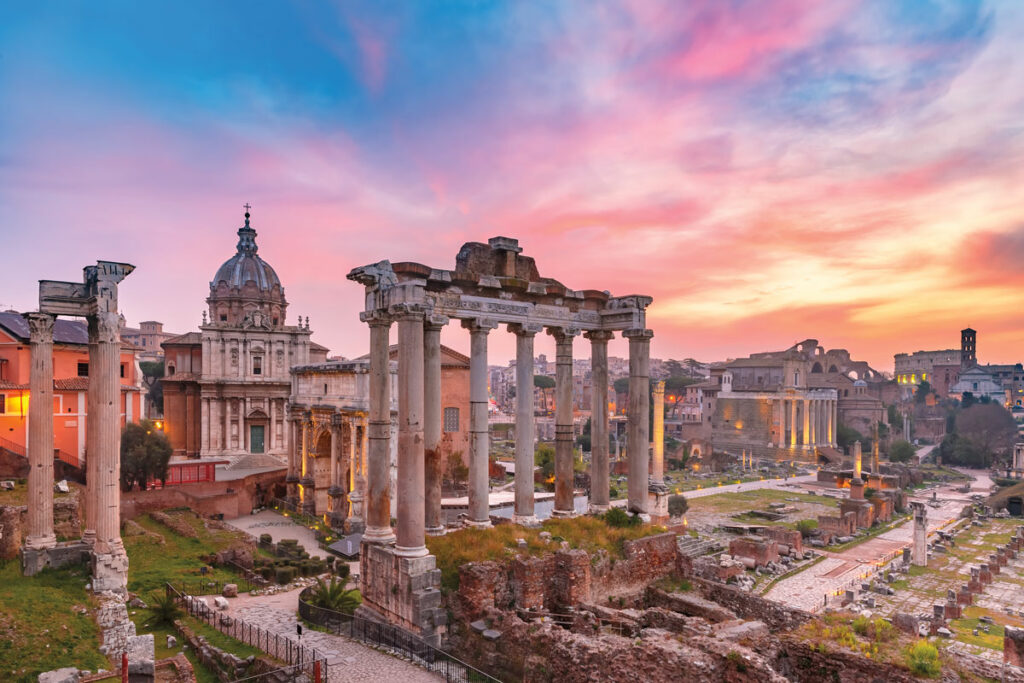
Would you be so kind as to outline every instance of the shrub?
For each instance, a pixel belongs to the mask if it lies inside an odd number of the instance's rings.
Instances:
[[[279,566],[276,570],[275,579],[278,584],[286,584],[291,582],[295,578],[296,570],[294,567],[286,566]]]
[[[608,526],[615,528],[624,528],[640,526],[643,523],[639,516],[630,514],[626,512],[621,508],[613,507],[601,516]]]
[[[150,627],[162,625],[171,625],[183,614],[182,610],[178,605],[175,598],[166,592],[155,591],[151,594],[147,609],[150,611],[150,617],[144,624],[145,627]]]
[[[684,495],[674,494],[669,497],[668,502],[668,511],[670,516],[675,517],[680,517],[686,513],[688,509],[688,502]]]
[[[347,562],[336,561],[334,567],[334,572],[337,577],[342,581],[346,581],[350,575],[350,567]]]
[[[817,530],[818,526],[817,520],[811,519],[805,519],[797,521],[796,528],[800,533],[803,538],[807,538],[813,534],[813,532]]]
[[[932,677],[940,673],[941,667],[939,660],[937,648],[923,639],[918,641],[908,648],[905,655],[907,667],[917,676]]]
[[[265,579],[269,581],[275,575],[275,571],[274,567],[270,566],[262,566],[259,570],[259,574]]]
[[[357,589],[346,589],[344,581],[334,580],[326,582],[318,578],[317,583],[310,595],[311,604],[329,610],[351,614],[361,602],[361,597]]]
[[[259,544],[262,546],[268,546],[272,544],[272,538],[270,534],[261,534],[259,538]]]

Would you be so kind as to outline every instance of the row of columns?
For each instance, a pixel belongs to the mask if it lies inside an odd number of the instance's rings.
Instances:
[[[117,312],[101,311],[88,316],[89,389],[87,394],[85,523],[82,537],[99,554],[124,555],[120,531],[120,323]],[[54,445],[53,408],[53,333],[55,315],[36,312],[26,314],[30,329],[30,391],[28,456],[30,468],[28,477],[29,503],[27,511],[27,534],[25,544],[28,549],[41,550],[57,545],[53,525]]]
[[[331,443],[328,487],[330,524],[336,528],[346,522],[356,530],[362,529],[362,503],[365,486],[366,450],[363,437],[366,432],[366,420],[362,415],[348,416],[332,414],[329,425]],[[289,502],[296,506],[300,504],[305,514],[316,515],[315,498],[316,485],[312,457],[314,427],[311,411],[307,410],[291,420],[292,446],[288,451],[288,468],[286,478]],[[350,474],[347,482],[344,476],[345,472]]]
[[[367,470],[366,529],[363,539],[376,543],[395,543],[396,554],[409,557],[426,555],[425,534],[445,531],[441,508],[441,383],[440,332],[448,319],[432,315],[418,304],[398,304],[387,310],[364,313],[361,317],[370,327],[370,445]],[[470,435],[468,525],[489,527],[489,456],[487,343],[489,332],[499,325],[490,319],[465,319],[461,324],[470,333]],[[539,325],[508,323],[508,330],[516,335],[517,393],[515,498],[514,521],[523,524],[536,524],[533,480],[535,429],[533,411],[533,364],[535,335],[543,328]],[[650,329],[624,331],[630,343],[630,405],[628,410],[630,467],[629,511],[647,513],[648,469],[648,380]],[[548,327],[556,342],[556,373],[555,516],[574,515],[573,477],[572,342],[580,330],[566,327]],[[592,345],[593,383],[592,408],[593,510],[608,509],[609,472],[608,451],[607,343],[613,334],[607,331],[587,332]],[[390,426],[388,368],[389,331],[392,321],[398,322],[398,529],[391,530],[388,482],[388,443]]]
[[[801,446],[836,446],[837,399],[825,399],[794,397],[777,400],[777,421],[779,425],[776,445],[781,448]]]

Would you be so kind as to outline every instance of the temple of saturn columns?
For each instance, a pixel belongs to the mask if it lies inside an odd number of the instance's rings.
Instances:
[[[628,510],[649,520],[650,500],[666,496],[664,484],[649,481],[649,348],[652,331],[646,328],[645,309],[653,299],[638,295],[616,297],[598,290],[573,291],[553,279],[541,277],[532,258],[523,256],[517,240],[498,236],[485,243],[466,243],[458,253],[454,271],[413,263],[383,261],[351,270],[347,278],[365,286],[365,310],[359,317],[370,326],[368,445],[361,572],[364,614],[397,623],[439,643],[447,616],[440,606],[440,572],[425,545],[426,530],[441,533],[440,491],[443,465],[437,450],[441,433],[439,348],[441,328],[457,319],[470,336],[470,396],[469,525],[489,527],[487,347],[489,334],[501,325],[516,336],[517,386],[533,387],[534,335],[546,330],[556,343],[555,516],[573,516],[572,341],[581,332],[591,343],[592,373],[592,512],[601,512],[609,507],[607,343],[618,330],[629,340],[628,475]],[[514,522],[536,524],[534,509],[534,392],[520,390],[517,394]],[[393,322],[398,327],[398,380],[397,529],[391,528],[388,476],[390,425],[388,366],[389,331]]]
[[[118,284],[135,269],[129,264],[100,261],[95,266],[86,266],[82,283],[42,280],[39,286],[39,312],[26,314],[30,327],[30,389],[28,455],[29,460],[27,525],[28,531],[22,552],[23,571],[33,575],[44,567],[79,561],[86,555],[91,557],[93,591],[126,591],[128,560],[120,534],[120,322],[118,312]],[[61,315],[86,317],[88,325],[89,379],[87,400],[85,521],[81,541],[56,542],[53,517],[54,459],[53,398],[53,331],[55,318]]]

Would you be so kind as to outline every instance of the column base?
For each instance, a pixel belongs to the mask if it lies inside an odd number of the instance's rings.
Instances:
[[[57,542],[54,534],[50,533],[50,534],[39,536],[29,536],[25,541],[25,548],[32,550],[44,550],[55,546]]]
[[[396,543],[396,537],[391,527],[366,527],[363,533],[363,541],[367,543],[372,543],[378,545],[390,545]]]
[[[28,576],[34,575],[45,568],[57,568],[72,564],[82,564],[89,561],[90,553],[90,546],[79,540],[55,544],[51,547],[37,549],[26,546],[22,548],[21,555],[23,575]]]
[[[303,502],[301,506],[301,510],[302,514],[314,517],[317,515],[316,510],[315,500],[312,500],[312,492],[309,493],[310,500]]]
[[[662,490],[656,490],[653,485],[648,495],[648,508],[650,511],[650,521],[656,524],[663,525],[667,525],[669,520],[668,503],[669,494],[668,489],[663,487]]]
[[[366,526],[364,521],[361,517],[353,516],[347,518],[344,523],[344,529],[347,534],[364,533]]]
[[[482,529],[486,528],[490,528],[493,526],[489,519],[485,521],[470,520],[468,519],[464,521],[465,526],[473,528],[478,528]]]
[[[84,530],[81,537],[81,541],[91,547],[95,544],[96,538],[96,534],[95,530]]]
[[[329,516],[329,524],[332,529],[344,529],[346,520],[343,513],[338,513],[332,512]]]
[[[601,515],[609,511],[612,506],[609,505],[588,504],[588,515]]]
[[[553,509],[551,513],[552,517],[561,518],[569,518],[577,516],[576,510],[563,510]]]
[[[394,554],[399,557],[412,558],[422,557],[430,554],[425,545],[417,547],[404,547],[395,545],[394,550]]]
[[[429,536],[444,536],[447,532],[447,528],[444,526],[438,526],[434,527],[425,527],[425,533]]]
[[[524,527],[535,528],[540,526],[541,522],[535,515],[531,514],[532,515],[513,515],[513,523]]]
[[[355,614],[374,620],[393,624],[411,632],[437,647],[447,627],[447,612],[441,605],[440,583],[441,573],[436,566],[436,558],[428,554],[412,557],[400,555],[396,548],[364,543],[360,554],[361,586],[363,602]]]

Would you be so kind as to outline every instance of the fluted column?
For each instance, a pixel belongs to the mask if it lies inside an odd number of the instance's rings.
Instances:
[[[95,545],[97,517],[97,498],[96,489],[99,479],[100,448],[98,442],[100,429],[98,423],[100,413],[96,407],[96,394],[90,387],[86,394],[86,490],[83,504],[85,517],[82,534],[82,540],[91,546]],[[99,353],[97,325],[95,318],[91,316],[87,318],[89,368],[97,367]]]
[[[366,466],[366,499],[365,504],[366,528],[363,539],[375,543],[394,543],[395,537],[390,525],[390,452],[390,426],[389,335],[391,319],[380,312],[361,316],[370,325],[370,369],[369,449]]]
[[[359,437],[359,431],[355,418],[348,418],[346,422],[348,439],[347,440],[350,474],[349,510],[345,525],[347,533],[356,533],[365,530],[365,525],[363,503],[365,499],[366,483],[366,453],[367,449]]]
[[[790,399],[789,398],[790,408],[790,443],[791,447],[796,447],[799,429],[797,420],[798,412],[798,401],[795,397]]]
[[[424,311],[418,306],[405,304],[395,308],[398,325],[398,445],[396,554],[407,557],[420,557],[428,554],[425,544],[424,431],[423,424],[424,402]]]
[[[831,447],[835,448],[837,445],[836,431],[837,433],[836,420],[836,407],[837,401],[833,399],[829,402],[828,419],[828,429],[829,433],[828,436]]]
[[[606,331],[592,331],[584,334],[591,342],[591,380],[592,384],[591,415],[591,490],[589,512],[598,514],[606,512],[610,505],[610,484],[608,414],[608,365],[607,344],[613,333]]]
[[[574,512],[573,423],[573,399],[572,388],[573,378],[572,343],[579,330],[567,328],[548,328],[547,332],[554,337],[556,342],[556,390],[555,431],[555,498],[552,516],[559,517],[573,516]]]
[[[302,429],[301,475],[301,487],[302,513],[314,516],[316,515],[315,486],[314,468],[310,451],[313,427],[311,410],[303,412]]]
[[[803,431],[802,429],[803,436],[802,445],[805,447],[809,446],[810,442],[810,420],[809,409],[810,401],[806,397],[802,399],[802,415]]]
[[[628,511],[634,513],[647,516],[648,470],[648,450],[650,441],[648,435],[649,397],[649,356],[650,340],[654,333],[648,329],[629,329],[622,333],[629,341],[629,400],[627,414],[627,434],[629,467],[628,490]]]
[[[786,403],[785,399],[779,399],[778,402],[779,432],[777,436],[777,444],[779,448],[785,448],[786,426]]]
[[[425,319],[423,334],[423,365],[424,401],[423,405],[424,469],[425,525],[427,534],[438,535],[445,533],[445,525],[442,513],[441,498],[444,463],[440,446],[442,437],[441,346],[440,338],[441,330],[448,321],[447,317],[431,315]]]
[[[652,488],[664,489],[664,409],[665,383],[662,379],[653,383],[653,449],[651,465],[650,484]]]
[[[818,404],[817,400],[811,399],[804,405],[809,406],[808,414],[809,412],[810,431],[809,429],[810,437],[806,445],[812,448],[817,445]]]
[[[470,331],[471,344],[470,363],[470,446],[469,475],[469,516],[468,523],[473,526],[484,527],[490,526],[489,515],[489,438],[487,418],[488,401],[487,382],[488,378],[487,357],[487,334],[498,325],[489,319],[462,320],[462,326]]]
[[[30,332],[29,440],[27,449],[30,469],[28,476],[27,536],[25,542],[26,549],[44,549],[54,546],[56,542],[53,526],[54,438],[53,421],[53,338],[54,316],[44,313],[27,313]]]
[[[98,452],[90,455],[98,457],[98,475],[95,489],[96,513],[96,538],[94,549],[97,554],[125,555],[120,533],[120,323],[117,312],[104,312],[95,313],[96,349],[95,363],[90,357],[89,391],[95,395],[96,426],[98,434],[96,445]]]
[[[288,421],[289,429],[288,462],[288,467],[286,477],[286,500],[291,505],[296,507],[299,503],[299,493],[298,489],[299,479],[299,451],[301,447],[301,437],[299,429],[299,419],[291,416]],[[227,434],[225,420],[225,440]]]
[[[533,325],[518,325],[509,325],[509,331],[516,335],[516,391],[515,456],[515,500],[513,521],[518,524],[529,526],[535,525],[539,522],[535,515],[534,480],[535,423],[534,418],[534,336],[543,328]]]
[[[341,414],[333,414],[331,418],[330,428],[331,440],[330,469],[330,482],[328,492],[330,504],[330,525],[334,528],[340,528],[344,523],[347,506],[345,499],[345,489],[342,484],[342,467],[343,435]]]

